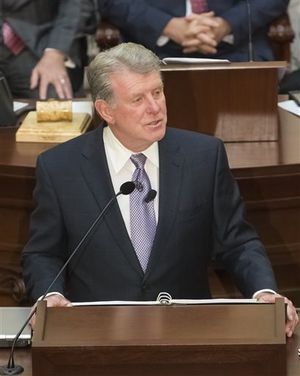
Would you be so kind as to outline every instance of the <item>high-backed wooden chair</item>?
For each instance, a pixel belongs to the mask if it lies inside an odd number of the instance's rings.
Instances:
[[[275,60],[279,60],[286,61],[290,62],[291,58],[291,53],[290,46],[294,38],[294,33],[290,21],[288,14],[284,13],[270,24],[268,35],[270,40],[273,51],[275,58]]]
[[[96,31],[95,35],[95,39],[98,46],[100,50],[104,50],[113,47],[121,42],[122,39],[121,36],[120,30],[114,25],[110,22],[104,19],[102,19],[99,24]]]
[[[268,35],[271,43],[275,58],[275,60],[284,60],[289,62],[291,57],[290,49],[290,45],[294,37],[294,33],[291,26],[288,14],[284,13],[270,24]],[[107,20],[102,20],[98,27],[95,35],[95,39],[98,46],[101,51],[114,46],[122,41],[120,30],[110,22]]]

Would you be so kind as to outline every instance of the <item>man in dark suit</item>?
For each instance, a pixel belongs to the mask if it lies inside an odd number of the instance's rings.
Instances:
[[[166,127],[167,113],[158,57],[140,44],[126,43],[97,55],[89,66],[88,77],[96,110],[107,125],[47,151],[37,159],[37,184],[34,195],[37,205],[32,215],[29,241],[25,247],[22,258],[24,277],[29,294],[35,300],[42,296],[92,223],[124,182],[134,180],[136,188],[129,196],[122,195],[110,206],[102,220],[51,288],[47,301],[49,305],[71,305],[70,301],[125,300],[154,300],[161,291],[168,291],[173,298],[211,298],[207,269],[212,257],[213,243],[218,242],[220,246],[215,256],[231,275],[245,297],[256,296],[259,300],[274,301],[276,286],[271,266],[264,249],[256,233],[243,217],[243,206],[237,185],[230,172],[223,143],[214,137]],[[297,315],[291,302],[287,300],[288,306],[287,334],[291,335],[297,322]],[[149,196],[150,191],[158,194]]]
[[[94,31],[96,24],[94,0],[3,0],[0,17],[0,69],[6,78],[12,93],[14,97],[33,98],[44,98],[49,97],[70,98],[82,87],[84,67],[87,63],[86,46],[86,34]]]
[[[288,94],[289,91],[300,91],[300,68],[291,72],[286,73],[286,74],[282,79],[280,82],[279,89],[279,93],[282,94]]]
[[[249,57],[249,14],[246,0],[207,0],[208,12],[190,15],[192,7],[189,0],[98,0],[99,8],[101,15],[119,27],[125,40],[140,43],[151,49],[162,58],[169,56],[176,57],[205,57],[224,58],[234,61],[247,61]],[[267,39],[268,24],[286,10],[288,0],[249,0],[253,47],[253,60],[273,60],[273,55]]]

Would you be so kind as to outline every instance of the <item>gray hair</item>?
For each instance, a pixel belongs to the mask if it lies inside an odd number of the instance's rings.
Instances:
[[[90,88],[93,101],[100,99],[102,99],[112,104],[114,97],[111,85],[111,75],[115,72],[128,70],[136,73],[145,74],[152,72],[158,72],[160,75],[160,59],[153,52],[141,45],[129,42],[131,43],[122,43],[114,47],[104,51],[101,51],[90,63],[87,70],[87,77]]]

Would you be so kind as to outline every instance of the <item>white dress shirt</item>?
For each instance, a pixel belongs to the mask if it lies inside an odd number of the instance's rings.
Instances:
[[[121,186],[124,182],[132,180],[132,176],[135,170],[135,165],[131,162],[130,157],[133,154],[138,154],[127,149],[120,143],[108,126],[103,129],[103,138],[106,156],[110,174],[115,193],[119,192]],[[154,207],[156,219],[156,223],[158,221],[159,183],[159,161],[158,144],[156,141],[147,149],[141,152],[147,157],[144,168],[149,177],[151,188],[155,190],[157,194],[154,200]],[[129,200],[129,195],[119,195],[117,200],[128,232],[130,235],[130,223]]]

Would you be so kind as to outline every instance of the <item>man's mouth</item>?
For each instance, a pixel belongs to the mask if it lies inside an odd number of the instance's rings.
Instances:
[[[158,120],[153,121],[146,124],[147,126],[154,127],[160,126],[162,122],[162,119],[158,119]]]

